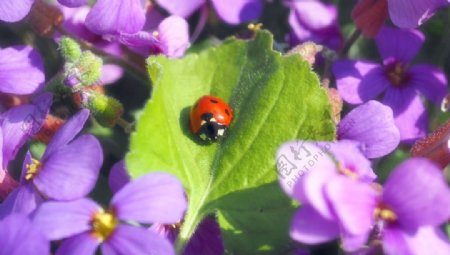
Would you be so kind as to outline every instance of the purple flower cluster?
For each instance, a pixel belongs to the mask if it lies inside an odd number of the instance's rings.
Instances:
[[[378,97],[383,94],[382,102],[393,109],[396,124],[400,131],[402,141],[412,142],[426,135],[428,124],[428,116],[420,95],[423,95],[434,103],[439,104],[446,94],[447,88],[447,81],[443,72],[438,68],[432,65],[426,64],[411,65],[410,63],[421,47],[424,41],[424,35],[416,30],[403,30],[384,26],[376,38],[376,44],[383,61],[379,64],[369,61],[339,60],[334,63],[333,72],[336,78],[336,84],[340,94],[345,101],[352,104],[359,104]]]
[[[89,110],[82,110],[64,124],[53,137],[40,160],[33,159],[29,151],[25,157],[19,187],[12,187],[3,181],[1,187],[10,189],[2,191],[6,198],[0,205],[1,245],[0,254],[13,254],[7,253],[20,245],[22,254],[44,254],[49,248],[49,240],[65,239],[55,254],[94,254],[98,245],[102,244],[101,249],[104,254],[122,254],[127,251],[134,251],[133,255],[154,252],[160,254],[175,254],[172,244],[165,238],[135,224],[123,224],[119,222],[129,222],[173,224],[181,220],[187,205],[182,185],[175,177],[162,173],[149,174],[127,184],[115,194],[108,209],[103,209],[93,201],[84,197],[90,192],[96,183],[103,157],[101,147],[95,136],[87,135],[75,136],[80,132],[89,116]],[[2,126],[0,134],[12,134],[0,140],[13,147],[3,147],[3,159],[8,160],[16,155],[17,151],[29,137],[23,137],[31,134],[22,132],[26,121],[15,122],[19,116],[33,116],[34,120],[42,121],[42,111],[37,111],[37,106],[25,105],[11,109],[2,115]],[[21,240],[16,238],[18,228],[29,236],[26,245],[21,245]],[[48,96],[39,100],[48,108],[51,100]],[[30,125],[40,125],[33,121]],[[28,132],[36,127],[30,126]],[[15,133],[23,136],[11,135]],[[26,215],[32,218],[31,222]]]
[[[292,191],[289,195],[301,203],[301,207],[294,216],[290,232],[293,239],[304,244],[318,244],[334,240],[339,238],[343,249],[348,252],[367,252],[376,248],[381,241],[385,254],[446,254],[450,249],[450,244],[438,227],[450,218],[450,190],[439,168],[426,159],[417,158],[407,160],[398,166],[391,174],[383,186],[373,182],[376,176],[371,167],[371,163],[367,160],[359,149],[358,144],[347,140],[343,140],[334,143],[298,141],[285,144],[279,150],[279,155],[289,153],[290,147],[295,146],[300,142],[304,150],[320,156],[308,173],[297,180]]]

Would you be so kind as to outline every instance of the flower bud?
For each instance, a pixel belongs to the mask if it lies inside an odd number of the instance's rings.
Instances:
[[[118,121],[121,117],[123,113],[123,106],[119,101],[114,98],[95,92],[85,92],[86,97],[84,101],[82,95],[82,101],[83,105],[91,111],[91,113],[99,123],[103,126],[109,127],[113,127]]]
[[[71,87],[73,91],[78,91],[81,87],[88,86],[93,84],[100,79],[102,73],[102,69],[103,63],[102,59],[98,57],[90,51],[83,51],[77,61],[73,63],[68,62],[65,66],[65,75],[64,84],[69,87]]]
[[[61,53],[65,60],[70,62],[74,62],[78,60],[81,57],[82,53],[81,48],[76,41],[68,37],[63,37],[60,42],[60,47]]]
[[[86,52],[83,52],[77,64],[78,67],[81,72],[81,83],[84,85],[91,85],[100,79],[101,75],[102,67],[103,63],[102,59],[96,56],[96,55],[89,51],[84,51]]]

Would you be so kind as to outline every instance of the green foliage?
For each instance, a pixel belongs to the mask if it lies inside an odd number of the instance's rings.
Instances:
[[[183,182],[189,201],[189,207],[180,233],[179,250],[186,243],[203,217],[215,213],[218,217],[228,254],[274,254],[286,252],[290,244],[288,233],[289,223],[294,209],[290,200],[281,192],[277,180],[275,152],[283,142],[294,139],[328,140],[335,138],[335,129],[330,117],[330,108],[325,91],[319,85],[319,81],[309,65],[297,56],[284,57],[272,50],[273,39],[270,33],[261,31],[252,42],[231,38],[218,47],[208,49],[199,54],[189,54],[184,59],[172,60],[161,56],[148,58],[148,70],[154,85],[153,97],[147,104],[137,124],[137,131],[132,135],[130,151],[126,158],[126,164],[132,176],[136,177],[154,171],[165,171],[175,175]],[[203,144],[188,129],[190,107],[203,95],[215,95],[227,101],[234,110],[234,118],[226,138],[217,143]]]

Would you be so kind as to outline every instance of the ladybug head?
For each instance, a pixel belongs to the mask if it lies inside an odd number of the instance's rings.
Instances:
[[[202,140],[213,141],[217,140],[223,137],[225,133],[226,129],[226,126],[219,123],[218,123],[216,119],[214,118],[212,113],[206,113],[202,115],[202,121],[201,126],[199,132],[199,136]]]

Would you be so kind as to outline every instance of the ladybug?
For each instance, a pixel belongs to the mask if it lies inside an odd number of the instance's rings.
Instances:
[[[203,96],[197,100],[192,109],[190,113],[190,129],[192,133],[199,137],[203,140],[212,141],[218,140],[224,136],[225,132],[231,123],[233,115],[233,111],[229,105],[226,102],[219,98],[214,96]]]

